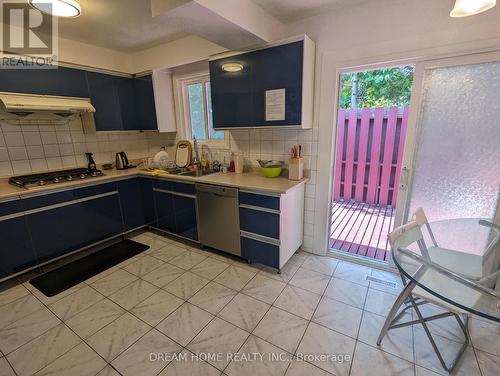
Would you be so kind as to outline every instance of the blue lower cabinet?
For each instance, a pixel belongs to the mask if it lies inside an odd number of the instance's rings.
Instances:
[[[117,191],[113,191],[102,197],[88,197],[87,200],[81,203],[82,218],[76,222],[79,225],[84,226],[85,230],[84,240],[86,244],[94,243],[119,234],[123,232],[123,226],[119,195]]]
[[[140,188],[140,192],[144,218],[144,224],[154,226],[156,227],[157,223],[156,220],[155,205],[153,191],[153,180],[148,178],[143,178],[139,178]]]
[[[254,206],[276,210],[280,210],[280,197],[274,196],[270,196],[248,192],[244,192],[240,191],[239,196],[239,200],[240,204],[244,204]]]
[[[175,222],[175,218],[173,206],[173,201],[172,194],[165,191],[155,190],[153,191],[154,197],[154,201],[156,216],[156,223],[155,227],[168,232],[175,233],[176,229]]]
[[[120,202],[122,210],[123,220],[123,228],[125,232],[141,226],[150,222],[154,216],[154,207],[151,207],[152,197],[150,180],[149,183],[149,196],[151,200],[144,201],[142,200],[148,197],[142,192],[147,190],[147,181],[143,182],[144,178],[134,178],[117,182],[117,186],[120,196]]]
[[[197,241],[198,239],[197,223],[196,212],[196,202],[195,198],[188,197],[176,195],[175,194],[171,197],[173,198],[173,203],[175,219],[175,233],[180,236],[193,240]]]
[[[21,199],[24,210],[30,210],[26,215],[26,222],[33,244],[35,252],[39,262],[44,262],[63,255],[93,243],[121,233],[123,228],[119,197],[115,184],[110,183],[25,199]]]
[[[280,229],[280,215],[276,213],[240,207],[240,226],[241,230],[252,233],[276,239],[280,239],[279,227]]]
[[[195,185],[192,183],[190,183],[170,182],[171,188],[172,191],[191,195],[195,195],[196,194]]]
[[[22,208],[19,200],[15,200],[7,202],[0,203],[0,237],[1,241],[0,254],[0,279],[6,278],[10,275],[17,273],[36,265],[38,261],[28,234],[28,230],[25,216],[22,213]]]
[[[241,257],[248,260],[252,262],[258,263],[269,266],[275,268],[279,268],[279,246],[259,241],[254,239],[241,236]]]
[[[82,205],[78,203],[77,203],[36,212],[27,215],[26,219],[30,235],[32,239],[34,248],[39,262],[44,262],[86,245],[87,230],[86,227],[88,221],[86,221]]]

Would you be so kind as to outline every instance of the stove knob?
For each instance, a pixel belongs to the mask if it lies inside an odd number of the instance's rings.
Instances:
[[[44,180],[40,180],[39,182],[38,180],[38,185],[41,186],[45,185],[45,181]]]
[[[86,175],[85,174],[81,174],[80,177],[80,179],[85,179],[86,177]]]
[[[91,176],[94,177],[96,177],[98,175],[97,172],[91,172]]]
[[[73,179],[73,177],[72,176],[68,176],[67,179],[67,181],[72,181]]]
[[[54,184],[55,183],[58,183],[62,180],[60,178],[56,177],[53,179]]]

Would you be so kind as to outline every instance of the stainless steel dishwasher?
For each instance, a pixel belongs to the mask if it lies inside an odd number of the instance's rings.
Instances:
[[[201,244],[239,256],[241,255],[238,195],[238,189],[202,184],[196,184],[197,204],[197,208],[199,227],[199,239]]]

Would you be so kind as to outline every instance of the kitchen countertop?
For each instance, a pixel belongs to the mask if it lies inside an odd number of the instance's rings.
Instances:
[[[215,173],[199,177],[165,174],[153,176],[151,172],[139,169],[121,170],[114,170],[103,170],[104,176],[69,182],[60,183],[26,189],[14,186],[8,183],[8,178],[0,178],[0,200],[3,201],[15,198],[54,191],[58,191],[81,186],[128,178],[138,176],[147,176],[159,179],[163,179],[219,185],[267,193],[281,194],[286,192],[307,182],[307,178],[297,181],[293,181],[283,177],[271,178],[267,178],[261,175],[259,171],[246,172],[241,174],[231,173]]]

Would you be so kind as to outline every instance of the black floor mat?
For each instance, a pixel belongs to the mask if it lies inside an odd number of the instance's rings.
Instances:
[[[138,254],[148,249],[149,246],[128,239],[119,243],[112,245],[97,252],[81,258],[35,278],[29,282],[45,295],[49,297],[54,296],[96,275]]]

